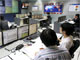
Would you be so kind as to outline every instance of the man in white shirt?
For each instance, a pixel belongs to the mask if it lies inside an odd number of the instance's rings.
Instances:
[[[73,39],[72,34],[74,30],[73,25],[69,23],[65,23],[61,24],[60,30],[60,34],[61,32],[63,36],[60,41],[60,47],[66,48],[68,51],[73,45]]]
[[[41,40],[42,42],[47,48],[44,49],[39,52],[36,56],[34,60],[71,60],[71,57],[69,53],[66,49],[59,47],[57,47],[58,42],[56,34],[53,30],[49,29],[47,29],[43,30],[43,31],[40,35]]]

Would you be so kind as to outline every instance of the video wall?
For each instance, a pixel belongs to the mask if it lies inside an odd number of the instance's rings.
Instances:
[[[48,3],[44,4],[44,13],[56,13],[54,14],[58,13],[62,13],[63,11],[63,3],[61,2],[57,2],[55,3]]]
[[[19,0],[0,0],[0,14],[4,14],[11,13],[18,13],[19,11],[18,4],[19,6],[18,1]]]

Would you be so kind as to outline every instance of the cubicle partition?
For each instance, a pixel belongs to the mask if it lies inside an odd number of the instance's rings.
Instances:
[[[2,32],[0,32],[0,46],[2,46]]]
[[[21,39],[27,37],[29,35],[28,32],[29,28],[28,30],[28,25],[23,25],[25,26],[18,27],[18,39]]]
[[[29,35],[31,35],[37,32],[37,24],[33,24],[29,25]]]
[[[38,28],[37,25],[38,21],[36,21],[36,20],[31,18],[29,21],[29,37],[33,39],[37,37],[38,36],[37,33]]]

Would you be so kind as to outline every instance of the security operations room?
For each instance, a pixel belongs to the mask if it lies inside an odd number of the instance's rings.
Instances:
[[[0,60],[80,60],[80,0],[0,0]]]

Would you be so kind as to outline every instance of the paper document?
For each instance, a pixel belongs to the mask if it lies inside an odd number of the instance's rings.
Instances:
[[[4,57],[1,59],[0,60],[12,60],[7,56],[5,57]]]
[[[17,51],[16,52],[9,55],[13,60],[31,60],[27,55],[21,52]]]

